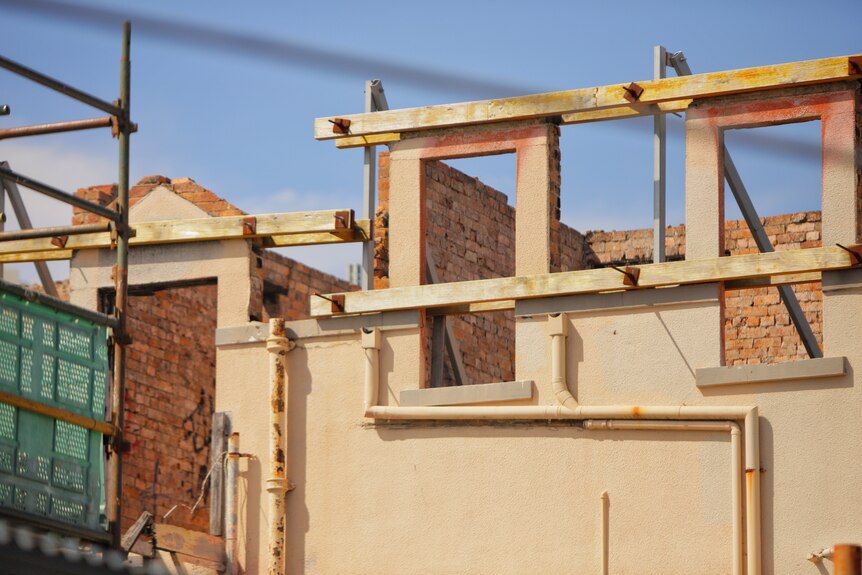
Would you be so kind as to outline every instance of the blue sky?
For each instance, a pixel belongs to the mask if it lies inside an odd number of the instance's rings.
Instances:
[[[133,114],[141,129],[132,139],[132,182],[146,175],[188,176],[242,208],[255,213],[351,207],[360,210],[362,153],[313,140],[313,118],[362,111],[364,79],[382,77],[391,107],[408,107],[634,81],[652,77],[652,46],[663,43],[670,51],[684,50],[694,72],[732,69],[862,52],[858,31],[862,5],[858,0],[823,2],[626,2],[385,2],[372,4],[357,2],[168,2],[155,0],[145,3],[75,2],[69,5],[132,12]],[[652,220],[652,125],[649,119],[563,127],[563,220],[581,230],[650,227]],[[0,17],[4,23],[0,53],[111,101],[117,97],[120,30],[29,9],[24,1],[0,0]],[[735,132],[726,139],[755,203],[764,215],[820,207],[819,125],[815,123],[758,129],[762,136]],[[299,65],[295,60],[255,57],[233,47],[199,46],[133,28],[137,14],[284,42],[500,84],[483,90],[453,82],[417,85],[406,78],[368,68],[335,70],[318,61]],[[0,141],[0,156],[21,172],[68,189],[116,180],[116,144],[105,131]],[[2,127],[97,116],[97,112],[0,70],[0,103],[10,104],[13,115],[0,119]],[[683,119],[669,116],[668,223],[682,223]],[[514,158],[504,156],[457,162],[458,167],[511,195],[514,190]],[[289,249],[287,255],[342,276],[347,264],[361,259],[358,246]],[[68,222],[68,210],[45,200],[34,201],[33,218],[38,226]]]

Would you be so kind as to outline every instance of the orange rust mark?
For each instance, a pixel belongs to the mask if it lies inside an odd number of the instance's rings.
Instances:
[[[640,417],[641,415],[641,410],[640,406],[635,406],[631,408],[631,414],[635,417]]]

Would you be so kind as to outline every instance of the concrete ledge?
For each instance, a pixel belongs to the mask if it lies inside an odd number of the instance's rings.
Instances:
[[[700,368],[696,370],[696,385],[700,388],[705,388],[726,385],[738,385],[767,382],[784,382],[793,380],[843,376],[846,372],[846,359],[842,357],[830,357],[787,362],[773,365],[754,365],[708,368]]]
[[[528,399],[532,398],[533,381],[513,381],[508,382],[446,387],[415,389],[401,391],[399,401],[401,407],[434,406],[439,406],[508,401]]]

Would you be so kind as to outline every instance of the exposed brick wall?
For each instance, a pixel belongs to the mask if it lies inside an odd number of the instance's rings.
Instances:
[[[131,443],[131,450],[124,457],[122,529],[128,528],[144,510],[152,512],[159,521],[174,505],[179,505],[166,522],[198,530],[208,530],[209,515],[206,498],[192,516],[187,506],[192,507],[199,495],[201,484],[209,469],[211,421],[213,412],[215,388],[215,357],[214,336],[216,327],[217,285],[211,284],[160,289],[147,294],[132,292],[129,299],[128,320],[133,342],[127,351],[125,437]]]
[[[266,317],[281,317],[291,321],[310,317],[310,296],[314,293],[330,293],[356,290],[359,286],[322,272],[274,252],[264,250],[261,255],[263,259],[263,276],[264,282],[263,303]]]
[[[449,282],[515,276],[515,211],[506,195],[440,161],[425,162],[425,177],[427,240],[435,261],[439,282]],[[449,320],[460,346],[467,378],[471,384],[514,380],[514,316],[512,312],[490,313],[450,316]],[[567,271],[584,268],[586,242],[582,234],[559,222],[560,159],[557,130],[549,143],[552,213],[556,212],[551,229],[551,269]],[[378,204],[375,226],[375,289],[388,288],[388,233],[389,155],[384,152],[378,158]],[[455,382],[448,356],[445,360],[444,384],[449,385]],[[429,333],[425,356],[431,358]],[[430,375],[430,360],[425,371]]]
[[[773,363],[806,358],[807,354],[780,299],[777,288],[755,288],[727,291],[725,295],[725,360],[727,365]],[[587,232],[586,237],[596,265],[648,263],[652,261],[652,229],[606,232]],[[821,212],[803,212],[762,218],[762,222],[771,242],[779,250],[819,247],[821,243]],[[820,282],[795,285],[793,289],[818,341],[822,347],[822,294]],[[745,221],[727,221],[725,225],[725,251],[731,255],[757,253],[756,245]],[[685,226],[667,227],[666,251],[669,260],[685,258]]]
[[[188,510],[199,497],[201,484],[208,471],[215,382],[215,353],[214,338],[216,326],[217,285],[208,284],[158,288],[141,294],[141,286],[133,286],[129,302],[129,330],[134,343],[128,348],[126,388],[126,438],[131,444],[131,450],[124,458],[123,494],[124,498],[122,529],[128,528],[145,509],[160,519],[175,505],[179,505],[166,521],[194,530],[208,530],[208,498],[204,499],[194,515]],[[272,316],[292,320],[308,318],[310,294],[316,291],[324,293],[357,289],[354,285],[273,252],[264,251],[260,254],[262,266],[256,280],[258,301],[250,307],[264,307],[262,320]],[[130,189],[130,202],[132,206],[157,187],[162,186],[193,203],[212,216],[241,215],[245,213],[188,178],[171,179],[161,176],[151,176],[143,179]],[[102,205],[114,207],[117,186],[108,185],[80,189],[76,195]],[[75,209],[72,223],[79,224],[99,221],[100,217]]]
[[[133,206],[155,188],[164,187],[192,203],[212,216],[244,215],[245,213],[211,191],[199,185],[190,178],[176,178],[172,179],[158,175],[143,178],[129,189],[129,207]],[[87,187],[77,190],[75,195],[95,203],[115,209],[117,189],[116,184]],[[73,225],[105,221],[101,217],[76,207],[73,207]]]

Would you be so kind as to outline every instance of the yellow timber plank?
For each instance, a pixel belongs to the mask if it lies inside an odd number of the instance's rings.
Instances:
[[[383,144],[395,141],[399,141],[402,138],[400,133],[393,132],[391,133],[372,134],[363,136],[349,136],[336,140],[336,147],[344,149],[349,148],[371,146],[379,144]]]
[[[35,261],[45,261],[66,260],[71,259],[74,250],[55,248],[49,251],[42,251],[18,253],[0,253],[0,263],[32,262]]]
[[[339,233],[329,232],[321,232],[285,235],[274,235],[263,240],[266,247],[284,247],[300,245],[312,245],[336,243],[344,243],[368,241],[371,237],[371,231],[370,220],[355,220],[353,230],[339,231]]]
[[[836,246],[827,247],[642,265],[637,286],[625,286],[623,273],[611,268],[604,268],[509,278],[501,278],[343,293],[344,301],[343,311],[333,313],[331,301],[319,296],[311,296],[311,315],[315,317],[411,309],[456,306],[506,300],[517,300],[618,290],[737,280],[778,275],[845,269],[856,266],[855,259],[845,250]]]
[[[326,210],[320,211],[242,216],[234,216],[153,222],[134,224],[135,236],[130,241],[131,246],[200,241],[218,240],[326,233],[350,236],[349,230],[354,224],[351,210]],[[110,246],[110,234],[106,232],[69,236],[63,248],[52,247],[51,238],[40,238],[0,242],[0,257],[10,254],[21,254],[32,252],[66,251],[71,250],[104,248]],[[244,219],[254,216],[256,224],[255,233],[244,234]],[[336,228],[336,213],[350,213],[345,222],[348,229]],[[299,239],[291,245],[302,243]]]
[[[617,107],[630,108],[632,103],[625,99],[625,88],[631,82],[627,81],[619,84],[492,100],[488,100],[319,118],[315,120],[315,139],[339,139],[383,133],[395,133],[510,120],[566,115]],[[637,104],[655,104],[665,101],[693,99],[713,96],[858,78],[862,75],[850,73],[850,59],[860,56],[843,56],[830,58],[736,70],[709,73],[637,82],[644,90]],[[332,122],[337,118],[350,120],[349,134],[334,134]]]

